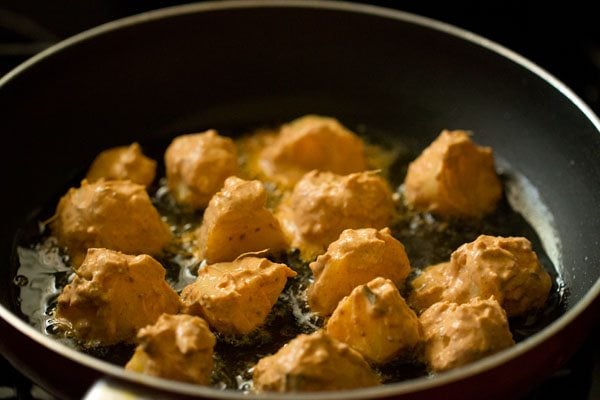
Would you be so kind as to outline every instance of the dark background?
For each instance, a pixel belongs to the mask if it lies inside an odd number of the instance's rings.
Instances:
[[[600,15],[594,11],[594,2],[582,2],[484,1],[453,1],[439,2],[422,0],[418,1],[362,1],[366,3],[400,9],[447,22],[471,31],[497,42],[530,59],[566,84],[596,112],[600,115]],[[0,0],[0,76],[31,56],[50,45],[67,37],[108,21],[149,10],[189,2],[169,0]],[[593,400],[600,399],[600,347],[591,339],[573,359],[550,379],[533,390],[526,399],[551,399],[556,398]],[[38,388],[32,385],[0,358],[0,399],[45,399],[51,398]]]

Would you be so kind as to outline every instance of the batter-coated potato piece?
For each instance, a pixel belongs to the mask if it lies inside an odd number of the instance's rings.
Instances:
[[[199,317],[186,315],[173,315],[163,314],[153,325],[149,325],[141,329],[137,335],[138,345],[133,356],[126,365],[126,369],[158,377],[192,383],[206,385],[210,384],[213,365],[213,352],[216,340],[205,321]]]
[[[261,152],[259,163],[264,174],[270,179],[287,186],[292,186],[301,179],[304,174],[314,169],[322,171],[328,171],[342,175],[366,170],[367,164],[363,143],[360,138],[340,124],[336,119],[314,115],[307,115],[282,126],[275,140],[271,143]]]
[[[301,334],[284,346],[275,354],[261,359],[254,368],[253,377],[254,387],[257,392],[304,392],[342,390],[373,386],[380,384],[378,376],[371,370],[368,364],[360,354],[345,344],[337,341],[320,330],[309,335]]]
[[[392,236],[389,227],[379,230],[371,228],[363,229],[348,229],[343,231],[338,240],[330,244],[326,252],[309,265],[314,275],[314,281],[308,289],[308,300],[311,310],[323,316],[330,315],[343,297],[349,295],[356,286],[365,284],[377,277],[389,278],[397,287],[401,287],[411,268],[404,246]]]
[[[217,131],[212,129],[202,133],[182,135],[175,138],[165,152],[165,161],[167,182],[170,193],[179,204],[189,206],[193,208],[202,208],[206,206],[211,198],[222,186],[226,178],[236,174],[238,170],[237,150],[233,141],[229,138],[218,135]]]
[[[377,364],[382,364],[402,355],[407,355],[422,341],[422,332],[419,320],[412,309],[408,306],[391,280],[378,277],[364,285],[357,286],[350,295],[344,298],[338,305],[326,326],[326,331],[331,337],[347,344],[362,354],[367,361]]]
[[[156,171],[156,162],[143,154],[139,143],[134,143],[129,146],[124,146],[112,148],[101,152],[95,159],[91,165],[86,176],[86,180],[91,183],[103,178],[107,180],[129,180],[140,185],[147,186],[153,182]]]
[[[59,245],[65,247],[75,267],[79,266],[84,258],[88,248],[106,248],[123,252],[127,254],[142,254],[157,255],[171,240],[171,231],[152,204],[144,187],[129,181],[106,181],[102,179],[94,183],[83,181],[80,188],[72,188],[60,200],[50,225],[53,235],[57,237]]]
[[[425,358],[430,368],[434,371],[444,371],[470,363],[514,345],[514,341],[509,328],[506,314],[493,297],[485,300],[476,297],[461,305],[444,301],[435,304],[425,311],[419,318],[423,328],[425,340]]]
[[[260,258],[261,254],[249,254],[241,256],[234,261],[209,265],[199,270],[197,280],[183,289],[181,295],[184,305],[184,311],[189,314],[202,316],[214,329],[227,334],[245,334],[254,330],[263,324],[273,306],[277,300],[289,277],[293,277],[297,274],[284,264],[274,263],[265,258]]]
[[[452,131],[444,130],[432,144],[422,152],[420,156],[409,165],[404,184],[404,193],[407,204],[418,210],[426,211],[445,216],[470,217],[480,217],[493,211],[502,193],[502,185],[495,170],[492,149],[488,147],[480,147],[475,145],[465,131]]]
[[[165,271],[161,264],[148,255],[132,256],[106,249],[88,249],[86,258],[78,270],[72,282],[65,286],[58,298],[56,318],[66,322],[72,334],[87,347],[111,345],[121,342],[133,342],[139,329],[155,322],[162,313],[178,313],[181,304],[179,297],[165,280]]]
[[[450,262],[444,262],[426,267],[422,273],[412,280],[410,284],[412,290],[408,298],[409,305],[419,313],[425,310],[433,304],[445,299],[444,294],[450,287],[453,283],[455,273],[457,272]]]
[[[261,182],[256,180],[252,181],[246,181],[236,177],[230,177],[225,182],[224,186],[211,200],[205,212],[202,224],[197,231],[197,254],[199,258],[204,259],[210,264],[225,261],[231,261],[241,254],[267,249],[273,254],[285,250],[287,246],[286,239],[281,229],[279,222],[265,206],[267,199],[267,194]]]
[[[328,172],[310,171],[296,185],[293,191],[280,205],[277,214],[293,248],[299,248],[303,259],[309,260],[324,252],[328,245],[337,239],[344,229],[373,228],[381,229],[389,225],[395,213],[395,208],[392,193],[386,181],[374,171],[363,172],[342,176]]]
[[[487,298],[493,295],[505,310],[509,317],[525,314],[530,311],[542,308],[546,301],[551,287],[551,279],[540,263],[528,240],[521,237],[497,237],[481,235],[473,242],[465,244],[452,253],[450,262],[441,267],[437,266],[427,269],[412,282],[413,291],[409,303],[418,310],[422,310],[435,302],[445,300],[457,303],[465,303],[475,297]]]

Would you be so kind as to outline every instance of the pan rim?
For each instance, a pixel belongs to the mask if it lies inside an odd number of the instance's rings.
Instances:
[[[260,8],[296,8],[336,10],[392,19],[417,25],[456,37],[492,51],[523,67],[547,82],[575,105],[600,133],[600,121],[591,109],[570,89],[551,74],[528,59],[497,43],[461,28],[429,18],[405,12],[377,6],[347,2],[307,0],[225,0],[175,6],[147,12],[106,23],[61,41],[27,60],[0,78],[0,89],[14,78],[42,60],[81,42],[118,29],[181,15],[231,9]],[[523,355],[558,333],[585,311],[600,294],[600,279],[598,279],[586,295],[569,310],[543,330],[510,349],[457,369],[442,374],[433,379],[425,377],[369,388],[318,394],[321,399],[352,399],[368,397],[372,398],[403,394],[437,387],[482,373]],[[0,304],[0,316],[23,334],[47,348],[73,361],[115,378],[175,393],[204,396],[221,399],[248,398],[281,398],[314,399],[316,394],[243,394],[237,391],[218,389],[166,380],[127,371],[120,367],[74,350],[38,331]]]

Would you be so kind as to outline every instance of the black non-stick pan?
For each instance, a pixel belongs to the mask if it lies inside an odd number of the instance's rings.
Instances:
[[[493,147],[498,159],[529,180],[540,196],[524,196],[520,210],[537,231],[546,252],[564,280],[567,294],[564,314],[539,333],[501,353],[434,378],[421,378],[364,390],[294,397],[343,399],[368,397],[437,398],[503,398],[518,395],[553,371],[576,350],[598,320],[600,280],[600,121],[570,90],[547,73],[511,51],[465,31],[421,17],[375,7],[338,2],[288,1],[228,1],[185,6],[153,12],[104,25],[58,44],[20,66],[0,80],[0,128],[4,143],[0,171],[3,183],[0,268],[0,351],[12,364],[43,387],[62,398],[79,398],[98,381],[152,394],[217,398],[250,398],[237,393],[140,376],[66,347],[37,331],[18,316],[18,288],[14,283],[16,265],[13,244],[18,231],[42,206],[55,202],[101,149],[133,142],[153,143],[181,133],[216,127],[233,132],[271,122],[289,120],[307,113],[331,115],[354,127],[361,124],[400,140],[415,149],[423,149],[444,127],[474,130],[478,142]]]

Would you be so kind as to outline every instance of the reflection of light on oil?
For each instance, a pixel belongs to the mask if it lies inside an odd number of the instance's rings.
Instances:
[[[562,276],[562,255],[559,238],[555,226],[554,217],[548,208],[542,200],[538,191],[530,181],[524,176],[511,169],[506,161],[500,159],[496,160],[501,170],[506,172],[506,177],[505,186],[506,196],[512,208],[521,214],[536,231],[547,254],[559,273]]]
[[[17,394],[16,390],[14,388],[10,387],[0,387],[0,399],[7,399],[16,398]]]
[[[17,272],[18,276],[26,278],[28,284],[20,285],[21,312],[29,319],[31,324],[44,332],[51,324],[53,309],[49,305],[53,305],[63,286],[56,280],[66,279],[66,275],[71,273],[71,269],[64,264],[58,247],[54,238],[48,238],[32,248],[21,247],[17,248],[20,266]]]

